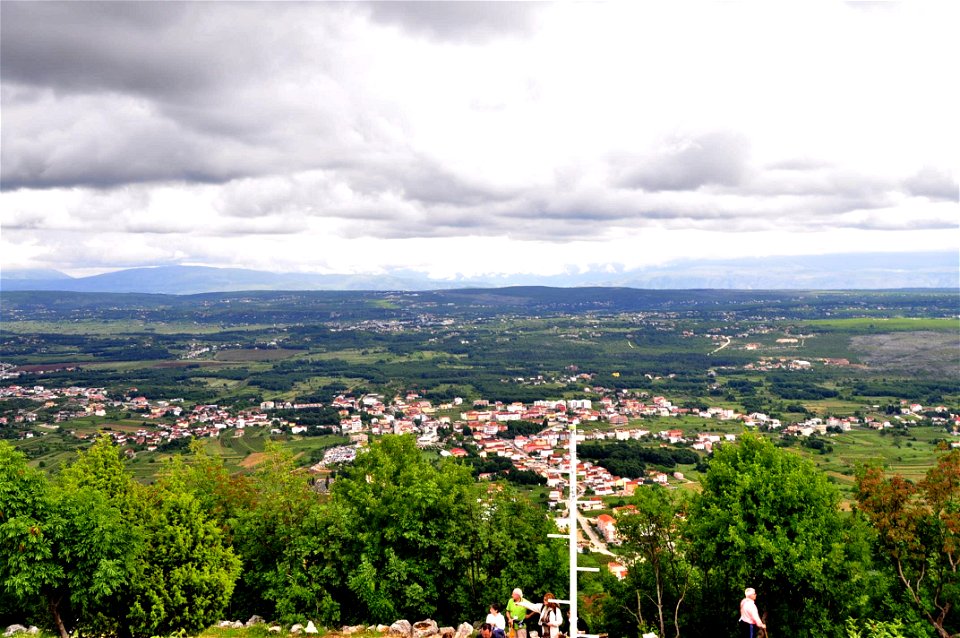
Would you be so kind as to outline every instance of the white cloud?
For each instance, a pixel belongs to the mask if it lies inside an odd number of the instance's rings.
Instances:
[[[874,8],[828,5],[564,3],[265,4],[2,3],[2,266],[44,266],[78,270],[177,262],[354,273],[406,266],[441,276],[635,266],[686,256],[876,250],[958,249],[955,111],[960,107],[950,65],[956,9],[950,4],[897,5]]]

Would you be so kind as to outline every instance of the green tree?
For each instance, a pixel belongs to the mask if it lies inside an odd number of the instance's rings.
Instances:
[[[386,436],[358,456],[353,465],[343,470],[331,489],[338,527],[344,541],[342,561],[348,570],[345,577],[359,604],[352,612],[353,618],[389,622],[401,617],[427,616],[450,621],[458,620],[467,601],[459,584],[466,567],[461,559],[477,541],[477,490],[467,468],[448,460],[435,467],[423,457],[411,436]]]
[[[471,555],[458,559],[467,570],[469,591],[473,605],[462,605],[465,611],[478,615],[493,601],[506,602],[513,588],[520,587],[530,597],[548,592],[560,593],[568,588],[569,565],[566,546],[562,541],[548,538],[548,534],[558,532],[555,523],[544,515],[543,510],[513,488],[499,484],[491,484],[487,496],[482,498],[478,518],[472,525],[477,533]]]
[[[951,613],[960,601],[960,578],[957,571],[960,558],[960,451],[953,450],[939,458],[936,465],[928,471],[924,479],[915,484],[898,475],[886,478],[881,468],[875,466],[863,468],[858,475],[857,488],[858,507],[869,519],[877,533],[877,547],[894,571],[903,591],[941,638],[946,638],[960,632],[960,625]]]
[[[846,630],[847,638],[906,638],[904,631],[903,623],[899,620],[889,621],[877,621],[868,619],[860,623],[851,618],[846,621]]]
[[[450,623],[482,615],[492,600],[506,600],[513,586],[530,591],[559,591],[567,576],[562,544],[549,540],[547,534],[557,529],[541,510],[509,487],[498,484],[475,485],[467,467],[447,458],[435,466],[418,450],[412,437],[387,436],[371,446],[334,482],[332,493],[338,539],[342,539],[341,562],[351,595],[358,598],[363,608],[351,610],[355,619],[387,621],[399,617],[428,615]]]
[[[144,525],[146,545],[139,558],[135,576],[130,585],[130,608],[127,614],[127,628],[133,636],[166,635],[180,631],[193,634],[203,630],[219,618],[226,607],[240,573],[241,564],[225,541],[222,530],[205,515],[198,500],[188,492],[173,490],[168,485],[151,489]]]
[[[195,438],[190,444],[191,455],[174,455],[159,473],[158,482],[174,489],[188,491],[196,497],[208,518],[217,522],[226,533],[228,538],[232,540],[234,530],[240,517],[256,505],[254,480],[249,475],[232,473],[225,467],[222,457],[212,455],[207,452],[204,442]]]
[[[263,461],[258,465],[251,482],[252,500],[250,507],[238,511],[234,531],[234,545],[243,562],[244,572],[232,605],[245,612],[270,615],[289,622],[317,619],[326,624],[337,623],[340,618],[340,600],[349,602],[349,591],[342,583],[344,579],[340,544],[342,535],[334,527],[336,520],[316,492],[311,489],[306,475],[297,468],[290,452],[268,443]]]
[[[656,486],[636,490],[631,503],[635,509],[625,510],[617,517],[617,532],[623,542],[621,546],[630,567],[627,580],[637,594],[636,600],[626,600],[620,602],[636,618],[638,629],[646,626],[644,608],[652,605],[655,622],[659,629],[659,635],[666,637],[669,626],[675,636],[680,637],[680,609],[686,597],[695,572],[686,558],[686,546],[684,530],[687,501],[683,494]]]
[[[0,581],[6,594],[27,609],[40,600],[48,611],[54,628],[64,638],[69,635],[68,626],[110,631],[119,595],[128,584],[135,554],[139,545],[136,529],[104,493],[88,485],[59,489],[49,484],[43,475],[27,466],[25,457],[5,442],[0,442]]]
[[[860,616],[856,607],[865,603],[864,583],[868,569],[868,549],[863,528],[839,511],[839,493],[813,464],[754,435],[745,435],[738,444],[718,447],[702,480],[702,493],[695,499],[688,521],[692,555],[705,577],[704,605],[698,610],[716,619],[733,616],[744,587],[753,585],[760,595],[760,607],[767,610],[771,627],[780,634],[800,637],[837,635],[847,616]]]
[[[90,487],[103,494],[119,507],[132,511],[141,500],[140,493],[141,486],[134,481],[117,446],[113,445],[109,435],[105,434],[100,436],[88,450],[79,452],[76,460],[61,471],[58,477],[59,484],[66,490],[73,490]]]

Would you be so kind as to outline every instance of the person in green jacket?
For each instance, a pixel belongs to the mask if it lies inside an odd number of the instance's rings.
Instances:
[[[515,638],[527,638],[527,621],[535,613],[529,608],[531,603],[523,598],[522,592],[519,588],[515,588],[512,593],[511,598],[508,602],[506,608],[506,615],[508,631],[513,630]]]

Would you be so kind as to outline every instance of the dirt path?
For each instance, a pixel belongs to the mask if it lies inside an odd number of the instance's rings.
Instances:
[[[716,353],[730,345],[732,342],[732,338],[730,337],[724,337],[726,338],[726,342],[721,345],[710,353],[711,355]]]

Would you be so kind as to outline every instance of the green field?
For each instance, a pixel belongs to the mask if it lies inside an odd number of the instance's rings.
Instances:
[[[304,353],[305,351],[276,348],[268,349],[232,349],[222,350],[216,353],[214,357],[216,361],[229,362],[263,362],[278,361],[290,358]]]
[[[857,468],[865,464],[880,464],[889,473],[902,475],[912,480],[919,480],[934,464],[936,457],[942,453],[938,448],[936,442],[944,439],[944,432],[933,427],[910,428],[906,436],[896,436],[889,429],[885,435],[875,431],[859,430],[829,436],[825,439],[834,450],[826,454],[817,454],[812,450],[792,447],[809,458],[820,468],[834,478],[847,495],[851,494]]]
[[[872,334],[890,332],[944,331],[960,334],[960,321],[956,318],[895,317],[863,317],[859,318],[823,319],[800,321],[797,325],[816,329],[817,331],[851,333]]]

